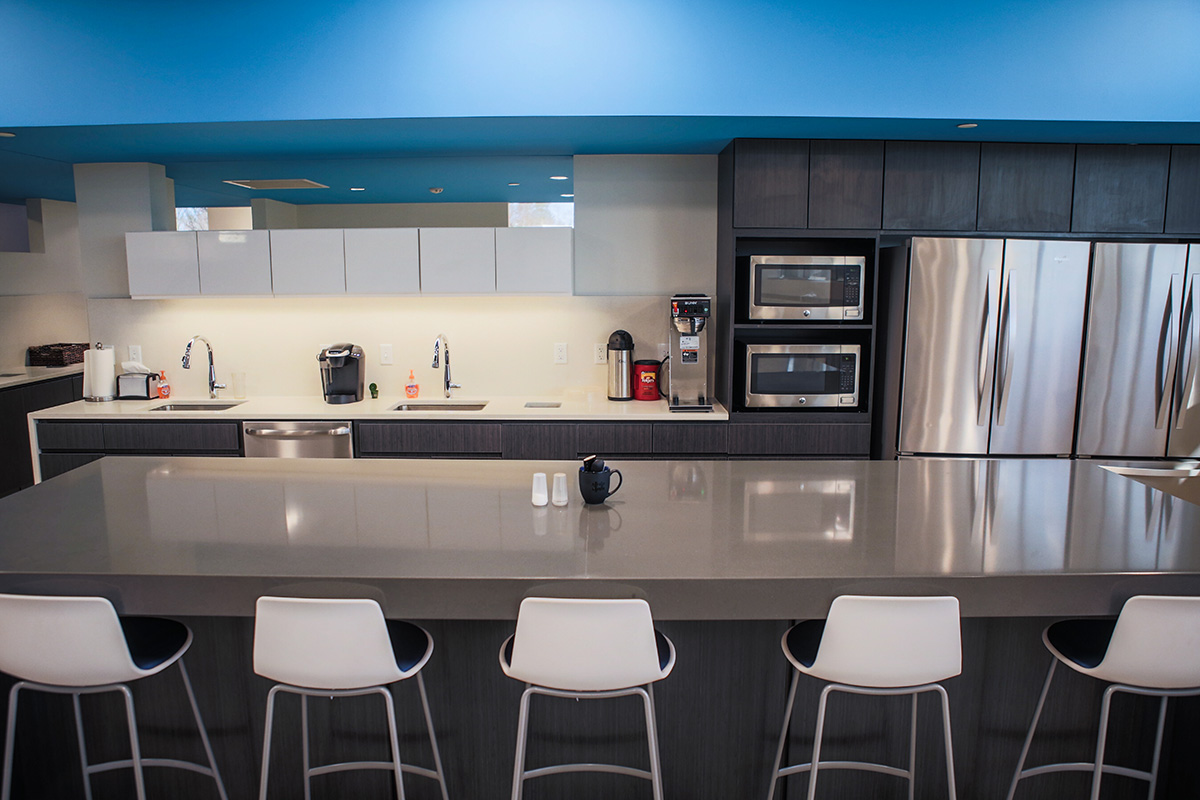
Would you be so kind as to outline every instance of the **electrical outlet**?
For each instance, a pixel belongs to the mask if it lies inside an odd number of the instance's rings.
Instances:
[[[392,344],[380,344],[380,365],[394,365],[393,354],[393,348]]]
[[[564,364],[568,363],[567,347],[567,343],[555,343],[553,361],[554,364]]]
[[[666,343],[660,343],[658,346],[658,357],[660,361],[668,357],[669,355],[669,345]]]
[[[128,357],[130,361],[138,362],[142,362],[142,349],[140,345],[129,345],[128,350]]]
[[[607,361],[607,343],[594,343],[594,364],[605,364]]]

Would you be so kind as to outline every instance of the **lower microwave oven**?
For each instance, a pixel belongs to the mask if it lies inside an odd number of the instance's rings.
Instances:
[[[745,407],[792,408],[856,408],[859,403],[859,385],[861,346],[844,344],[747,344],[746,348]]]

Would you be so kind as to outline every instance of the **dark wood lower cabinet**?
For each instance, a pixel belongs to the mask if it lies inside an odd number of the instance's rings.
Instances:
[[[33,485],[33,463],[28,426],[27,414],[80,399],[82,395],[82,375],[72,375],[0,390],[0,456],[0,497]]]
[[[722,455],[728,453],[728,428],[727,424],[689,423],[654,423],[653,436],[654,454],[705,455],[717,454]]]
[[[425,457],[450,456],[484,458],[502,455],[502,427],[500,423],[432,423],[416,422],[408,423],[355,423],[357,443],[356,455],[364,457],[412,456]]]
[[[672,674],[654,686],[665,796],[693,800],[752,800],[766,796],[792,671],[778,647],[787,621],[684,622],[661,620],[656,624],[677,646],[677,664]],[[514,628],[511,621],[422,621],[436,642],[433,656],[423,671],[452,800],[492,800],[510,795],[521,684],[501,674],[496,653]],[[1004,800],[1049,660],[1039,634],[1047,619],[964,619],[962,675],[944,682],[950,702],[958,796],[966,800]],[[257,797],[268,682],[252,672],[253,621],[249,618],[185,618],[196,637],[185,658],[230,798]],[[528,768],[567,761],[607,761],[645,768],[648,764],[642,708],[635,699],[580,701],[535,697],[531,707]],[[13,799],[83,796],[70,697],[22,692],[13,775]],[[911,700],[833,694],[828,707],[823,757],[907,764]],[[1087,760],[1093,753],[1103,682],[1059,670],[1028,763]],[[313,764],[388,757],[384,705],[379,697],[309,700]],[[132,685],[144,756],[203,760],[178,672],[175,667]],[[1200,763],[1189,755],[1200,725],[1200,697],[1170,700],[1158,798],[1186,798],[1200,795]],[[1153,749],[1157,700],[1125,697],[1114,704],[1108,762],[1146,769]],[[286,694],[277,703],[270,775],[270,798],[302,797],[299,700]],[[531,779],[524,788],[527,799],[650,797],[647,782],[624,776],[580,773]],[[919,699],[916,796],[928,800],[947,798],[940,712],[932,694]],[[83,698],[86,745],[93,760],[128,757],[121,702],[116,694]],[[820,775],[819,797],[900,799],[909,797],[907,783],[893,776],[830,769]],[[433,765],[415,680],[394,683],[402,760],[420,766]],[[388,771],[370,770],[314,777],[313,797],[381,798],[395,796]],[[821,681],[801,676],[785,757],[790,764],[809,760]],[[210,778],[176,769],[146,769],[147,797],[208,800],[217,796]],[[1086,796],[1087,775],[1062,773],[1022,780],[1017,797],[1027,800]],[[134,796],[129,769],[101,773],[91,779],[95,798]],[[1106,775],[1103,796],[1109,800],[1145,799],[1146,783]],[[408,774],[404,785],[409,800],[439,799],[437,782]],[[803,774],[783,779],[781,797],[802,797],[809,779]],[[0,675],[0,703],[6,703],[12,678]]]
[[[577,446],[579,455],[584,456],[592,454],[607,455],[646,455],[652,452],[653,444],[653,431],[651,425],[643,423],[580,423],[577,427]]]
[[[870,424],[830,423],[802,424],[746,422],[729,424],[729,451],[730,456],[777,458],[785,457],[864,458],[870,454]]]
[[[503,459],[555,460],[576,458],[578,450],[575,425],[571,423],[506,423],[503,428]]]

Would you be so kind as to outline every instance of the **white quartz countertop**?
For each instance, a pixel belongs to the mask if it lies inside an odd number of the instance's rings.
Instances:
[[[61,367],[33,367],[21,366],[0,368],[0,389],[9,388],[65,376],[82,373],[84,366],[80,363]]]
[[[280,396],[233,399],[180,398],[99,402],[78,401],[33,413],[31,418],[41,420],[151,420],[190,419],[267,420],[450,420],[458,422],[470,420],[554,420],[722,422],[728,420],[728,411],[718,404],[711,412],[671,412],[666,401],[610,401],[601,393],[577,392],[562,397],[456,396],[450,400],[424,397],[411,401],[395,395],[340,405],[326,404],[321,397]],[[440,406],[487,401],[481,410],[394,410],[405,402]],[[153,411],[155,407],[183,403],[194,405],[237,404],[227,409],[205,408],[197,410]]]

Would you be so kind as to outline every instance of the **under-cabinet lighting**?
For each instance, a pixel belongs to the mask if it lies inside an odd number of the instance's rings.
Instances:
[[[573,198],[575,194],[571,193],[565,193],[560,195],[561,197],[566,198]]]
[[[972,129],[978,127],[978,123],[968,122],[966,123],[959,123],[956,127],[960,129]]]
[[[6,131],[0,131],[0,138],[13,138],[17,135],[15,133]]]
[[[435,194],[440,194],[444,191],[443,187],[430,187],[429,189],[430,193]]]
[[[508,183],[508,186],[513,187],[521,186],[520,185],[520,183],[512,182],[513,183]]]
[[[352,187],[351,186],[350,191],[357,192],[365,191],[365,187]]]
[[[569,180],[568,176],[551,176],[550,179],[553,180]]]

